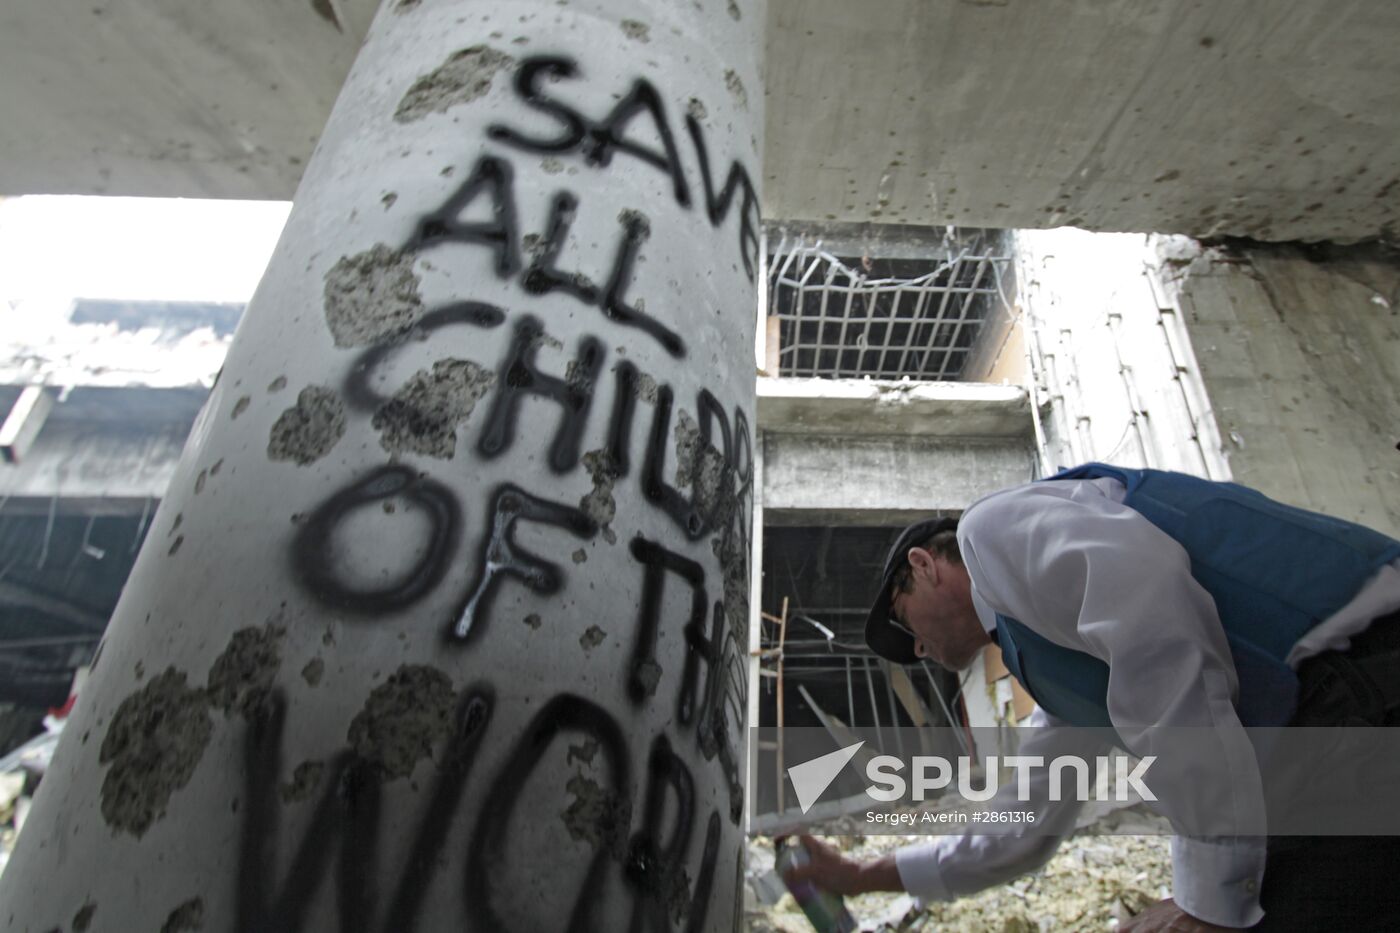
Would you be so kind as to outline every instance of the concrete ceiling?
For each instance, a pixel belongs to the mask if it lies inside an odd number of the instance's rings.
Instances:
[[[1276,239],[1357,239],[1400,232],[1400,6],[1381,0],[1237,0],[1228,4],[1163,0],[769,0],[765,214],[771,219],[1020,227],[1072,225],[1109,230],[1149,230]],[[47,0],[0,6],[0,193],[87,193],[288,199],[376,7],[375,0]]]

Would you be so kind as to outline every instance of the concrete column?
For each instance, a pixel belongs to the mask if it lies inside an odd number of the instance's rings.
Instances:
[[[0,889],[7,930],[729,930],[736,924],[741,877],[754,321],[763,89],[757,71],[765,18],[762,0],[690,3],[607,0],[389,0],[379,13],[307,171],[280,244],[185,452]]]

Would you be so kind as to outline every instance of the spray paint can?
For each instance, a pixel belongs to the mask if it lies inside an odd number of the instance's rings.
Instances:
[[[810,864],[812,858],[803,845],[795,839],[780,840],[776,863],[777,870],[785,885],[817,933],[854,933],[859,926],[846,907],[842,896],[819,888],[809,881],[789,882],[786,876],[793,869]]]

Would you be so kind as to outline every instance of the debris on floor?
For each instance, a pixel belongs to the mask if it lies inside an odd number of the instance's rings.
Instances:
[[[1105,828],[1122,829],[1124,814],[1116,814],[1070,837],[1044,868],[1014,881],[950,903],[933,903],[921,908],[907,893],[876,893],[847,898],[848,908],[869,933],[1027,933],[1112,930],[1151,904],[1170,895],[1170,835],[1101,835]],[[811,928],[794,900],[770,874],[774,859],[772,839],[755,837],[749,840],[748,884],[744,899],[748,933],[811,933]],[[849,857],[864,861],[876,858],[905,845],[929,841],[928,836],[843,836],[824,837]]]

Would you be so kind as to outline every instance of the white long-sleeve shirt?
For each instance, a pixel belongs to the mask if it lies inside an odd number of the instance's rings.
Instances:
[[[1174,900],[1193,916],[1224,926],[1246,927],[1263,918],[1258,898],[1265,862],[1264,820],[1257,763],[1233,705],[1238,686],[1229,648],[1212,599],[1190,574],[1189,558],[1179,544],[1123,503],[1126,490],[1117,480],[1105,478],[1033,484],[996,493],[970,506],[959,523],[959,547],[972,584],[974,605],[986,630],[993,631],[997,612],[1017,619],[1045,638],[1111,663],[1107,702],[1111,720],[1128,750],[1139,756],[1155,755],[1153,785],[1168,817],[1175,806],[1192,806],[1161,789],[1190,786],[1192,794],[1225,806],[1241,836],[1227,840],[1175,837],[1172,850]],[[1008,880],[1042,865],[1073,829],[1079,803],[1048,801],[1048,776],[1042,770],[1030,793],[1037,815],[1035,835],[960,835],[904,848],[895,856],[905,890],[928,900],[950,900]],[[1374,618],[1400,608],[1400,563],[1382,568],[1349,604],[1309,633],[1287,658],[1293,666],[1321,651],[1342,648]],[[1024,755],[1095,755],[1083,731],[1042,727],[1018,752]],[[1205,727],[1190,754],[1160,746],[1173,731],[1153,727]],[[1029,724],[1050,727],[1062,725],[1038,709]],[[1024,809],[1028,804],[1006,800],[1006,806]]]

